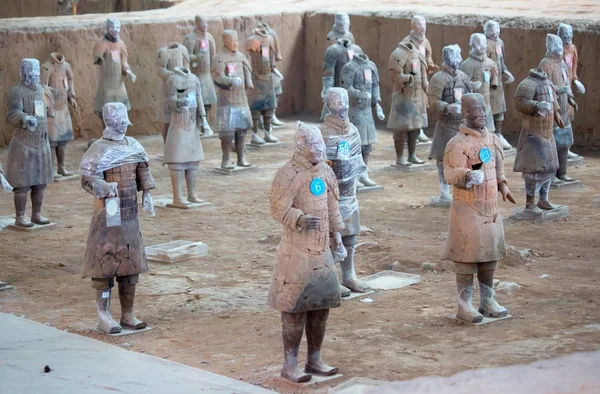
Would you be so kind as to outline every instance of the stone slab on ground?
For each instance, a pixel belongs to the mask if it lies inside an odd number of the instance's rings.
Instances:
[[[13,230],[25,232],[31,232],[50,228],[55,227],[57,223],[56,222],[52,222],[48,224],[44,225],[35,224],[31,227],[26,227],[14,225],[14,220],[8,227]]]
[[[376,388],[389,383],[389,382],[358,377],[355,377],[335,387],[328,391],[329,394],[362,394],[368,392],[375,392]]]
[[[430,205],[437,208],[450,208],[452,201],[453,200],[443,200],[438,196],[434,196],[430,198]]]
[[[363,278],[360,280],[369,286],[374,290],[393,290],[402,288],[414,284],[419,283],[421,279],[420,275],[399,272],[386,270]]]
[[[201,242],[195,242],[183,240],[178,240],[169,242],[145,247],[148,261],[167,263],[176,263],[208,255],[208,246]]]
[[[431,171],[436,169],[434,165],[427,163],[423,164],[413,164],[410,166],[403,166],[394,164],[390,165],[389,169],[404,172],[416,172]]]
[[[0,291],[12,289],[13,287],[7,284],[6,282],[0,281]]]
[[[162,162],[163,158],[163,154],[161,154],[159,155],[154,158],[154,160]]]
[[[370,186],[359,185],[357,188],[357,193],[367,193],[372,192],[383,191],[384,189],[384,187],[382,185]]]
[[[249,143],[245,144],[246,148],[253,149],[261,149],[271,147],[277,147],[282,146],[285,144],[282,142],[278,142],[274,143],[256,144]]]
[[[219,167],[214,167],[213,171],[218,174],[223,175],[231,175],[240,173],[245,172],[257,171],[259,167],[255,166],[245,167],[236,166],[232,169],[227,169]]]
[[[158,196],[153,196],[153,199],[155,207],[166,208],[181,210],[197,210],[201,208],[206,208],[214,206],[212,203],[203,200],[199,203],[195,203],[189,202],[184,206],[174,205],[172,204],[173,200],[172,195],[160,195]]]
[[[551,183],[551,188],[554,189],[566,189],[581,188],[582,186],[581,182],[578,180],[574,180],[576,181],[569,182],[555,183]]]
[[[54,177],[54,182],[64,182],[68,181],[77,180],[81,178],[81,175],[79,174],[72,174],[74,175],[67,176],[63,176],[55,178]]]
[[[195,393],[199,392],[229,394],[265,394],[273,392],[253,385],[171,361],[127,350],[89,338],[69,333],[29,320],[0,312],[0,326],[2,330],[0,337],[0,346],[2,350],[0,368],[1,392],[6,393],[33,394],[43,393],[48,394],[81,393],[90,394],[125,393],[162,394],[167,393]],[[51,368],[51,373],[42,373],[46,364]]]
[[[540,212],[532,212],[527,210],[523,207],[514,208],[514,218],[520,220],[533,221],[537,222],[567,217],[569,216],[569,210],[568,206],[562,205],[557,208],[552,210],[543,210]]]
[[[6,216],[0,216],[0,231],[5,228],[14,223],[15,219],[15,216],[13,215],[10,215]]]
[[[570,158],[567,161],[567,163],[568,167],[580,165],[584,163],[584,157],[582,156],[576,156],[578,157]]]
[[[479,326],[497,322],[504,320],[512,319],[512,315],[508,315],[504,317],[495,318],[483,317],[483,320],[479,323],[470,323],[463,320],[457,318],[455,313],[450,317],[454,320],[460,323],[462,323],[466,325]]]

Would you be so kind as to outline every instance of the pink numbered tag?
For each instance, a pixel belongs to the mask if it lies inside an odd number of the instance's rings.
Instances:
[[[418,64],[415,60],[413,63],[412,61],[411,68],[412,66],[412,71],[415,71],[415,73],[418,69]]]
[[[200,49],[204,50],[208,49],[209,45],[208,40],[201,40],[200,43]]]
[[[454,98],[456,102],[461,102],[462,97],[463,93],[463,89],[461,88],[454,88]]]
[[[270,53],[269,51],[269,47],[264,46],[262,47],[261,48],[261,53],[263,58],[269,58]]]
[[[420,46],[419,44],[419,51],[422,56],[426,56],[426,50],[425,46],[421,44]]]
[[[352,60],[354,56],[355,53],[354,50],[347,50],[347,53],[350,60]]]
[[[496,53],[497,55],[501,55],[502,53],[502,46],[499,44],[497,44],[496,47]]]
[[[120,51],[111,51],[111,58],[113,62],[119,62],[120,60]]]
[[[227,69],[227,76],[236,76],[236,67],[235,63],[227,63],[226,67]]]
[[[566,63],[570,66],[572,66],[573,62],[573,55],[571,54],[567,54],[566,56],[565,54],[565,59]]]
[[[364,69],[364,77],[366,81],[372,81],[372,70],[370,69]]]

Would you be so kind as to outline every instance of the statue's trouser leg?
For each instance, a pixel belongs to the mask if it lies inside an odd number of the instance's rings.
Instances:
[[[121,332],[122,328],[112,317],[110,312],[111,296],[111,292],[114,285],[114,278],[91,278],[91,284],[96,292],[96,302],[98,317],[98,329],[103,332],[108,333],[116,333]]]
[[[342,285],[355,292],[363,293],[369,290],[369,287],[360,282],[357,277],[355,272],[354,261],[356,239],[356,235],[342,236],[342,242],[347,252],[346,258],[342,261],[340,263],[342,274]]]
[[[451,200],[452,198],[450,194],[450,185],[446,182],[444,174],[444,170],[443,161],[438,159],[436,162],[437,172],[440,191],[440,198],[446,200]]]
[[[130,329],[141,329],[146,327],[146,323],[137,319],[133,311],[136,284],[139,282],[139,274],[134,274],[132,275],[117,277],[117,280],[119,288],[119,298],[122,312],[120,324],[124,327]]]
[[[369,177],[368,172],[368,167],[359,177],[358,181],[361,183],[365,186],[377,186],[376,182],[372,181]],[[372,144],[364,144],[366,145],[361,145],[361,154],[363,158],[364,163],[368,166],[369,158],[369,156],[372,151]]]
[[[566,175],[567,174],[568,156],[568,147],[565,146],[557,149],[558,159],[559,163],[559,167],[557,171],[557,177],[560,178]]]
[[[173,192],[173,204],[185,204],[182,197],[182,184],[184,176],[184,170],[170,170],[170,174]]]
[[[306,331],[308,354],[307,361],[305,367],[305,372],[320,375],[329,376],[334,375],[338,372],[338,368],[334,368],[329,366],[322,361],[320,353],[326,330],[326,327],[330,309],[307,311]]]
[[[234,139],[233,132],[231,136],[227,135],[220,135],[222,154],[222,159],[221,168],[234,168],[230,163],[230,154],[233,144]]]
[[[483,320],[483,316],[473,307],[472,302],[474,275],[477,271],[478,264],[462,263],[455,262],[455,267],[458,298],[458,305],[457,318],[473,323],[478,323]]]
[[[417,138],[419,135],[420,130],[414,130],[416,131],[411,131],[407,133],[407,138],[408,138],[407,142],[408,150],[409,154],[408,161],[414,164],[424,164],[424,161],[420,160],[416,155],[416,150]]]
[[[393,134],[395,153],[396,151],[396,165],[410,165],[404,157],[404,149],[406,138],[406,132],[394,131]]]
[[[70,176],[74,174],[71,172],[66,171],[65,165],[66,153],[66,149],[67,143],[65,142],[60,142],[56,147],[56,154],[57,160],[58,174],[65,176]]]
[[[269,143],[275,143],[280,141],[272,134],[272,120],[274,111],[273,109],[263,110],[262,113],[264,124],[265,136],[264,140]]]
[[[170,123],[165,123],[162,132],[163,143],[166,143],[167,136],[170,125]]]
[[[284,346],[284,365],[280,375],[289,380],[296,382],[304,382],[310,380],[311,376],[303,372],[298,367],[298,353],[307,317],[307,313],[293,313],[281,312],[283,342]]]
[[[185,174],[187,190],[188,201],[193,202],[201,202],[201,200],[197,197],[195,193],[195,189],[197,174],[197,169],[188,169],[190,170],[185,170]]]
[[[536,208],[535,201],[535,196],[536,192],[539,188],[539,186],[538,181],[531,179],[525,179],[526,201],[526,209],[533,210],[537,209]],[[525,173],[523,176],[526,177]]]
[[[479,312],[488,317],[503,317],[507,316],[508,312],[505,308],[501,306],[495,301],[494,296],[493,283],[495,270],[497,267],[497,261],[492,262],[478,263],[478,272],[477,272],[480,291],[480,301]]]
[[[31,220],[34,223],[42,225],[50,224],[51,221],[41,215],[42,207],[43,203],[44,191],[47,185],[43,184],[41,185],[37,185],[31,186],[32,215]]]
[[[247,130],[235,130],[235,142],[237,157],[237,166],[248,167],[251,165],[245,160],[245,145],[244,147]]]
[[[547,180],[540,182],[539,191],[539,201],[542,202],[548,202],[549,189],[550,189],[551,182],[551,178],[547,179]]]
[[[32,227],[33,223],[26,219],[25,214],[27,202],[27,194],[31,188],[28,187],[23,187],[19,188],[13,188],[14,197],[15,213],[16,211],[15,225],[25,227]]]
[[[251,143],[257,145],[261,145],[265,144],[265,140],[261,138],[258,134],[258,130],[259,124],[261,117],[262,111],[252,110],[251,113],[253,121],[252,127],[253,133],[252,131],[252,136]]]
[[[50,144],[51,154],[52,165],[53,177],[55,178],[60,177],[60,175],[57,170],[58,157],[59,155],[58,150],[58,146],[53,143]],[[56,162],[55,159],[55,154],[56,156]]]

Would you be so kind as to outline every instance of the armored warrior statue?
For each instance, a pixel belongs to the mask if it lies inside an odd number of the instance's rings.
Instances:
[[[502,79],[504,79],[504,84],[510,84],[514,82],[514,76],[509,72],[505,63],[505,52],[503,40],[499,38],[500,32],[500,27],[499,23],[493,20],[488,20],[484,26],[484,30],[487,41],[487,47],[486,54],[490,59],[496,63],[497,69],[499,74],[499,79],[497,88],[490,91],[490,103],[492,111],[495,130],[496,135],[500,138],[504,150],[510,150],[512,147],[502,134],[502,130],[504,123],[504,114],[506,111],[506,103]]]
[[[217,129],[219,130],[223,155],[221,167],[229,169],[233,168],[229,161],[229,157],[234,141],[237,154],[237,165],[244,167],[252,166],[244,158],[244,140],[248,129],[252,127],[252,119],[247,97],[246,90],[253,88],[250,64],[246,58],[238,49],[239,40],[236,31],[226,29],[222,34],[224,49],[216,55],[213,60],[212,76],[217,89]]]
[[[526,196],[526,210],[534,212],[558,208],[548,201],[548,194],[552,178],[559,166],[556,145],[553,133],[555,119],[558,125],[564,125],[560,113],[560,107],[556,98],[556,93],[546,73],[538,69],[531,69],[528,76],[519,84],[515,96],[515,107],[523,116],[522,126],[514,166],[514,172],[521,172],[525,182]],[[539,201],[536,206],[535,199],[536,190],[539,194]]]
[[[581,94],[585,94],[586,90],[583,84],[579,81],[577,73],[578,63],[578,53],[577,48],[572,41],[573,35],[573,29],[571,25],[561,23],[559,26],[557,35],[560,37],[563,43],[563,59],[567,65],[567,70],[570,84],[575,87],[575,91]],[[568,111],[571,123],[574,119],[575,112],[573,107],[568,107]],[[572,158],[580,156],[568,150],[568,158]]]
[[[323,64],[322,89],[321,96],[322,100],[326,97],[326,93],[329,88],[341,86],[341,72],[346,63],[348,63],[354,56],[363,52],[361,48],[354,44],[348,39],[343,38],[339,40],[328,48],[325,53]],[[320,120],[323,120],[326,114],[328,113],[325,105],[324,104]]]
[[[392,53],[389,60],[388,70],[393,84],[391,111],[386,128],[393,130],[393,135],[397,166],[410,166],[414,164],[425,164],[416,155],[416,148],[417,138],[422,128],[427,127],[427,99],[426,92],[428,87],[427,70],[427,65],[421,60],[421,56],[416,46],[410,42],[400,42],[398,46]],[[404,157],[404,147],[406,139],[409,153],[408,160]]]
[[[500,192],[504,201],[515,202],[507,185],[507,181],[504,175],[504,157],[502,145],[498,137],[486,130],[486,113],[489,107],[481,94],[470,93],[462,96],[462,112],[466,122],[461,125],[459,133],[450,140],[446,146],[444,158],[444,172],[447,182],[453,186],[453,199],[450,211],[450,221],[446,248],[442,258],[454,261],[455,266],[458,296],[458,307],[457,318],[472,323],[482,322],[483,316],[492,317],[505,317],[509,312],[494,300],[493,282],[498,260],[505,258],[506,252],[502,215],[499,209],[497,199]],[[480,303],[478,311],[472,307],[473,276],[476,272],[478,278],[480,293]]]
[[[366,166],[368,163],[368,159],[372,149],[372,144],[376,142],[377,137],[372,110],[374,106],[378,117],[381,120],[385,119],[381,103],[379,84],[379,75],[376,65],[368,58],[366,54],[358,54],[342,68],[341,75],[341,86],[347,90],[350,101],[349,118],[351,123],[358,128],[360,134],[362,158]],[[359,177],[358,181],[366,186],[377,186],[377,184],[368,177],[368,168]]]
[[[426,37],[426,21],[424,17],[416,15],[412,18],[411,23],[412,29],[408,36],[401,41],[405,43],[411,42],[417,49],[420,56],[420,60],[426,64],[427,72],[427,76],[432,75],[440,69],[434,62],[432,58],[432,49],[429,41]],[[424,134],[423,129],[421,129],[417,138],[419,142],[428,142],[429,138]],[[427,103],[427,97],[425,97],[425,92],[423,92],[423,102]],[[426,110],[426,106],[424,116],[427,117]]]
[[[191,67],[191,71],[199,78],[202,94],[202,99],[207,117],[213,104],[216,104],[217,100],[215,89],[211,74],[212,60],[216,54],[216,50],[215,41],[212,35],[207,31],[208,25],[206,19],[198,15],[195,18],[195,29],[184,38],[183,45],[187,48],[190,55]],[[203,136],[208,137],[215,134],[207,122],[202,124]]]
[[[350,19],[348,14],[344,12],[337,12],[334,17],[334,23],[331,31],[327,35],[327,44],[330,46],[334,44],[341,39],[347,39],[352,43],[356,43],[353,35],[350,31]]]
[[[445,181],[443,161],[445,148],[449,140],[457,134],[463,121],[461,103],[463,94],[472,93],[473,88],[469,77],[458,68],[462,60],[460,47],[456,45],[450,45],[443,48],[442,54],[443,62],[442,69],[431,78],[427,92],[429,104],[438,114],[438,121],[435,129],[432,146],[428,157],[437,161],[438,178],[440,189],[439,201],[449,203],[452,199],[449,184]]]
[[[486,109],[486,116],[487,122],[486,127],[488,131],[495,132],[494,120],[491,106],[490,91],[498,89],[499,81],[499,73],[495,62],[486,55],[487,45],[487,39],[483,34],[475,33],[470,36],[470,44],[471,50],[468,58],[461,63],[459,69],[469,76],[474,83],[474,91],[483,95],[485,99]]]
[[[87,242],[83,275],[91,278],[92,287],[96,290],[96,297],[98,316],[98,330],[107,333],[118,333],[124,328],[132,330],[146,328],[146,323],[137,319],[133,311],[136,284],[139,279],[139,274],[148,270],[145,250],[138,215],[138,192],[143,190],[142,203],[144,210],[154,216],[154,206],[149,190],[156,187],[149,168],[149,159],[143,147],[134,139],[125,135],[129,122],[126,105],[119,103],[106,103],[103,110],[103,119],[106,126],[103,132],[103,137],[92,144],[83,157],[80,166],[82,177],[82,188],[95,197],[94,209]],[[110,311],[111,292],[115,277],[118,283],[121,308],[120,324],[113,320]]]
[[[341,234],[343,244],[347,251],[347,257],[340,262],[342,273],[342,296],[351,295],[349,290],[362,293],[369,290],[368,286],[358,280],[354,267],[354,254],[356,238],[360,233],[360,219],[359,206],[356,194],[356,184],[359,176],[367,170],[362,157],[362,150],[360,134],[356,126],[348,119],[349,105],[348,92],[342,88],[332,88],[327,91],[325,102],[329,112],[326,116],[323,123],[319,126],[327,148],[327,159],[331,161],[334,172],[337,179],[339,190],[339,209],[345,227]]]
[[[175,67],[180,67],[189,68],[189,55],[186,47],[176,42],[172,42],[167,46],[159,49],[157,59],[158,75],[162,81],[161,92],[157,101],[158,105],[156,113],[156,120],[161,122],[164,124],[163,135],[163,142],[165,142],[167,137],[167,133],[169,129],[170,117],[170,110],[166,103],[166,87],[167,81],[172,74]]]
[[[338,205],[339,192],[335,174],[325,162],[325,145],[319,129],[299,122],[296,130],[297,146],[292,159],[276,172],[270,194],[271,214],[274,219],[282,224],[284,234],[279,245],[268,297],[268,305],[281,313],[285,362],[280,376],[295,382],[304,382],[310,380],[312,374],[329,376],[337,373],[338,369],[330,367],[322,361],[320,353],[330,308],[340,307],[340,289],[330,242],[337,249],[343,248],[340,233],[344,228]],[[304,372],[298,367],[298,354],[303,332],[306,327],[308,356]]]
[[[7,102],[7,122],[14,126],[13,134],[9,144],[6,171],[6,179],[14,189],[14,202],[16,213],[15,226],[31,227],[35,224],[45,225],[51,222],[41,215],[44,192],[47,184],[53,182],[52,155],[48,139],[48,117],[54,117],[54,108],[52,94],[49,89],[40,84],[40,65],[38,60],[26,58],[21,61],[21,81],[10,92]],[[28,191],[31,191],[32,210],[31,223],[25,216]]]
[[[259,22],[258,25],[266,30],[268,34],[271,39],[274,50],[276,63],[283,60],[279,39],[276,33],[268,24],[263,22]],[[282,93],[282,86],[281,81],[283,80],[283,76],[278,69],[274,69],[273,75],[275,86],[275,92],[277,99]],[[276,108],[273,112],[273,116],[270,123],[274,126],[284,126],[285,123],[278,119],[276,115]]]
[[[102,121],[103,118],[102,113],[104,104],[108,102],[121,102],[130,110],[130,105],[124,82],[123,76],[127,75],[134,84],[137,77],[132,71],[128,63],[128,54],[127,49],[124,43],[120,38],[120,32],[121,24],[117,19],[108,18],[106,22],[106,30],[103,38],[95,44],[93,50],[94,64],[98,65],[100,69],[100,74],[96,93],[94,110]]]
[[[70,65],[65,59],[64,55],[57,53],[51,53],[49,60],[42,65],[41,72],[41,84],[50,87],[54,100],[54,118],[48,118],[48,134],[51,150],[55,150],[57,161],[57,171],[53,170],[54,178],[59,178],[63,176],[70,176],[74,174],[66,170],[65,165],[66,147],[68,142],[74,139],[73,127],[69,111],[68,104],[71,104],[76,111],[77,107],[73,76],[73,72]]]
[[[164,148],[163,165],[167,164],[170,171],[173,193],[173,207],[186,208],[189,204],[182,198],[182,185],[184,177],[187,187],[187,201],[193,203],[203,202],[195,194],[196,177],[200,161],[204,159],[203,149],[199,135],[196,130],[197,120],[206,121],[206,115],[202,100],[201,88],[199,80],[187,67],[175,67],[167,82],[166,93],[166,102],[171,112],[171,120]]]
[[[567,169],[568,151],[573,143],[573,135],[568,110],[569,105],[573,106],[577,111],[577,105],[574,100],[568,76],[568,68],[566,62],[562,59],[563,53],[563,45],[561,39],[557,36],[552,34],[548,34],[546,40],[546,46],[547,50],[546,55],[541,61],[539,66],[548,76],[550,82],[554,85],[560,110],[560,117],[562,118],[563,124],[556,122],[554,126],[554,135],[557,149],[559,165],[556,175],[552,182],[555,183],[572,182],[576,179],[567,176]]]
[[[274,42],[272,38],[264,28],[256,28],[253,33],[246,42],[246,47],[247,55],[251,64],[253,88],[248,91],[249,106],[252,113],[253,127],[252,143],[260,145],[265,144],[265,142],[271,143],[278,142],[278,139],[272,135],[272,131],[271,122],[274,111],[277,105],[277,100],[275,92],[276,79],[275,74],[278,73],[275,63],[276,59]],[[258,134],[259,122],[262,115],[265,133],[264,141]]]

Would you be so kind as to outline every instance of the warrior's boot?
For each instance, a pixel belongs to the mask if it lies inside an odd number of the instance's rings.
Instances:
[[[229,140],[223,139],[221,139],[222,157],[221,168],[226,169],[233,169],[234,167],[230,162],[230,153],[233,143],[234,142]]]
[[[541,209],[536,206],[535,201],[535,195],[526,194],[526,203],[525,210],[531,212],[537,213],[541,212]]]
[[[72,176],[74,172],[70,172],[66,170],[65,165],[66,149],[66,145],[61,145],[56,148],[56,152],[58,169],[58,174],[62,176]]]
[[[118,333],[122,331],[122,327],[113,319],[110,312],[111,294],[111,289],[105,289],[103,290],[96,290],[96,301],[98,317],[98,330],[105,333],[109,334],[113,334]]]
[[[306,331],[308,354],[307,360],[304,371],[307,373],[324,376],[331,376],[338,373],[338,368],[331,367],[322,361],[320,353],[321,348],[325,334],[327,321],[329,313],[329,309],[311,311],[307,312]]]
[[[278,119],[275,112],[274,110],[272,120],[272,125],[275,126],[280,127],[285,126],[285,123]]]
[[[25,213],[27,201],[28,195],[27,197],[27,192],[14,192],[14,203],[16,212],[15,225],[23,227],[32,227],[35,225],[25,217]]]
[[[353,242],[350,244],[343,243],[347,251],[347,257],[342,261],[340,263],[342,274],[342,285],[354,292],[360,293],[364,293],[370,290],[370,288],[359,280],[356,275],[354,265],[354,261],[355,247]],[[345,236],[343,239],[346,238],[350,238]],[[355,238],[354,235],[350,237]]]
[[[265,136],[264,141],[268,143],[276,143],[280,141],[273,135],[271,126],[272,124],[272,117],[267,115],[268,116],[263,116],[264,124],[264,134]]]
[[[312,376],[302,371],[298,366],[298,354],[304,328],[307,313],[291,313],[281,312],[282,322],[282,327],[284,350],[284,364],[281,372],[281,376],[293,382],[306,382],[310,380]]]
[[[579,156],[579,155],[569,150],[568,151],[568,157],[569,159],[574,158],[580,157]]]
[[[416,154],[416,146],[418,134],[418,131],[412,131],[407,133],[407,141],[409,156],[408,161],[413,164],[424,164],[425,162],[417,157]]]
[[[184,176],[184,170],[171,170],[170,173],[171,180],[173,192],[173,205],[180,206],[184,206],[188,205],[184,200],[182,196],[182,184]]]
[[[364,153],[362,154],[363,160],[364,162],[367,167],[367,169],[359,176],[358,181],[365,186],[370,187],[377,186],[377,183],[373,181],[369,178],[368,169],[369,153]]]
[[[197,170],[186,170],[185,173],[187,192],[188,197],[187,198],[188,201],[194,203],[200,203],[203,201],[195,195],[195,186],[196,182]]]
[[[472,306],[473,282],[473,274],[456,274],[458,298],[458,305],[457,318],[470,323],[478,323],[482,321],[484,317]]]
[[[553,204],[548,201],[548,196],[550,185],[550,180],[549,180],[545,182],[540,186],[539,197],[539,201],[537,205],[538,208],[545,210],[550,210],[555,209],[561,207],[558,205]]]
[[[396,154],[396,165],[399,166],[410,166],[413,164],[409,162],[405,159],[404,152],[406,136],[406,133],[403,133],[399,135],[403,138],[398,139],[394,139],[394,146]]]
[[[209,137],[213,135],[214,135],[214,131],[211,128],[208,122],[207,117],[203,117],[202,120],[202,124],[203,136],[205,137]]]
[[[480,313],[487,317],[503,317],[507,316],[508,312],[507,310],[496,302],[494,298],[493,282],[495,269],[483,270],[479,269],[477,274],[479,283],[480,293],[480,298],[479,313]]]
[[[253,116],[252,136],[251,140],[251,144],[258,145],[263,145],[266,143],[258,134],[258,124],[260,119],[260,115],[259,117]]]
[[[136,284],[119,283],[119,298],[121,306],[121,312],[122,310],[120,325],[128,329],[135,330],[146,328],[146,323],[136,318],[133,311]]]
[[[241,167],[249,167],[252,165],[245,159],[244,144],[245,135],[235,135],[235,142],[237,157],[237,165]]]
[[[52,164],[53,178],[55,180],[62,178],[62,175],[57,172],[55,165],[54,158],[54,154],[51,153]],[[51,147],[51,150],[53,150],[56,152],[57,162],[58,160],[58,147],[54,148]]]
[[[420,129],[417,138],[418,142],[420,142],[425,143],[430,141],[430,140],[425,134],[423,130],[424,129]]]
[[[42,216],[41,213],[43,201],[44,191],[44,187],[31,187],[32,214],[31,221],[36,224],[42,225],[46,225],[50,223],[50,220]]]

